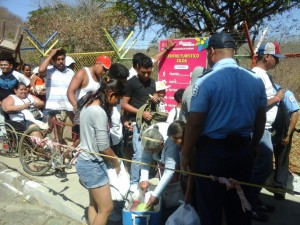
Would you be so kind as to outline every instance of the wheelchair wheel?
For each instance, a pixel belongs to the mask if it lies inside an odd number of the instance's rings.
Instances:
[[[13,126],[8,123],[4,122],[5,128],[5,132],[2,138],[3,138],[3,150],[1,151],[1,155],[13,157],[17,157],[18,149],[18,140],[19,138]]]
[[[38,143],[38,141],[34,141],[34,136],[31,134],[34,132],[39,132],[42,134],[40,129],[37,127],[32,127],[25,131],[20,140],[19,145],[18,151],[19,153],[19,158],[25,172],[26,172],[31,175],[36,176],[44,175],[51,167],[52,160],[51,159],[51,150],[49,151],[50,148],[43,143]]]

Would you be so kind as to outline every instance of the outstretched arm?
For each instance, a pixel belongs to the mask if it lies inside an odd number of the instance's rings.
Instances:
[[[153,63],[157,63],[161,58],[171,50],[173,49],[176,44],[176,43],[173,42],[173,39],[169,38],[167,41],[167,45],[163,50],[156,54],[153,58]]]

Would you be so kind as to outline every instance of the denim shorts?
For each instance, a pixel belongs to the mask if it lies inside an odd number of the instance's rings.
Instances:
[[[107,167],[104,161],[94,160],[86,160],[79,158],[78,159],[76,164],[76,168],[79,178],[81,182],[87,189],[91,189],[101,187],[109,183],[109,179],[107,173]]]

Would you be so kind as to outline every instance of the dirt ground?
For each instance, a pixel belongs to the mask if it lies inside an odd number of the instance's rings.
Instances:
[[[300,133],[294,132],[293,139],[292,149],[290,155],[290,170],[295,173],[299,175],[300,175]],[[300,118],[299,116],[298,122],[296,128],[300,129]]]

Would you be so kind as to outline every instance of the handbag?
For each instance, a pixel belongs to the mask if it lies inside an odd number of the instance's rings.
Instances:
[[[85,94],[87,95],[82,96],[79,100],[78,98],[77,104],[77,108],[78,110],[82,110],[82,109],[84,106],[89,100],[91,96],[92,96],[94,92],[92,91],[90,91]]]
[[[197,213],[193,207],[189,204],[187,204],[183,202],[180,203],[182,204],[178,208],[167,220],[165,225],[201,225],[200,219]]]

